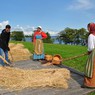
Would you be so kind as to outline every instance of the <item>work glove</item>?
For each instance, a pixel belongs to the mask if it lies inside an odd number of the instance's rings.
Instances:
[[[8,46],[8,51],[10,51],[10,48]]]

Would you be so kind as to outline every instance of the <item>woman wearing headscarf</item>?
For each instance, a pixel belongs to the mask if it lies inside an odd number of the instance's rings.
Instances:
[[[84,86],[83,87],[95,88],[95,24],[94,23],[90,23],[89,25],[88,23],[88,27],[87,25],[89,33],[88,42],[88,56],[89,54],[88,58],[85,69],[85,73],[84,82]]]
[[[34,33],[33,37],[34,51],[33,58],[34,62],[36,60],[44,59],[44,54],[43,41],[42,40],[47,38],[47,37],[46,33],[42,31],[42,27],[40,26],[38,26],[36,31]]]

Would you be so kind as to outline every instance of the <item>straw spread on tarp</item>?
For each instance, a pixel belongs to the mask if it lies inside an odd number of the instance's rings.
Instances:
[[[4,67],[0,67],[0,86],[6,88],[10,90],[21,90],[25,88],[29,88],[30,86],[30,88],[45,87],[51,87],[62,88],[67,89],[68,87],[68,81],[70,78],[70,72],[69,70],[64,68],[60,69],[48,69],[32,70],[31,69],[29,70],[22,69],[16,68]]]
[[[21,61],[21,60],[27,60],[30,59],[31,54],[28,49],[24,48],[24,45],[19,43],[18,44],[10,43],[9,46],[10,47],[9,58],[12,61],[13,60],[13,61]],[[10,54],[11,53],[11,54]],[[13,58],[13,59],[12,59]]]

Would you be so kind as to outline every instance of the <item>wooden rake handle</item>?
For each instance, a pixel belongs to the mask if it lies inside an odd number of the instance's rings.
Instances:
[[[0,58],[7,64],[11,66],[9,62],[7,62],[0,54]]]
[[[14,59],[10,50],[9,52],[12,59],[12,62],[14,62]]]
[[[62,61],[66,61],[70,60],[81,57],[87,55],[88,55],[87,51],[86,53],[76,56],[68,58],[62,59]]]

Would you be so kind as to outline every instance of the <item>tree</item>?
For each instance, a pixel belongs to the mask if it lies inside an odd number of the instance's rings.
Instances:
[[[53,43],[53,41],[49,33],[47,31],[46,35],[47,33],[47,38],[42,41],[45,43]]]
[[[86,30],[87,29],[82,28],[78,30],[78,29],[65,28],[65,29],[60,32],[58,38],[61,40],[66,44],[69,44],[80,45],[78,44],[82,45],[86,45],[87,39],[88,35],[87,37],[88,33]]]
[[[61,36],[59,34],[56,38],[56,40],[60,43],[58,44],[62,44],[63,41]]]
[[[82,45],[86,45],[88,36],[88,31],[87,33],[86,29],[82,28],[80,29],[76,32],[74,43],[75,42],[78,46],[78,44]]]
[[[81,46],[82,45],[86,45],[88,36],[89,34],[86,29],[82,28],[78,30],[78,31],[80,35]]]
[[[25,37],[23,31],[13,31],[11,35],[12,40],[19,41],[25,41]]]
[[[66,28],[60,32],[59,35],[59,39],[60,37],[62,41],[63,40],[64,43],[67,44],[73,44],[74,40],[74,36],[75,36],[77,30],[76,29]]]

